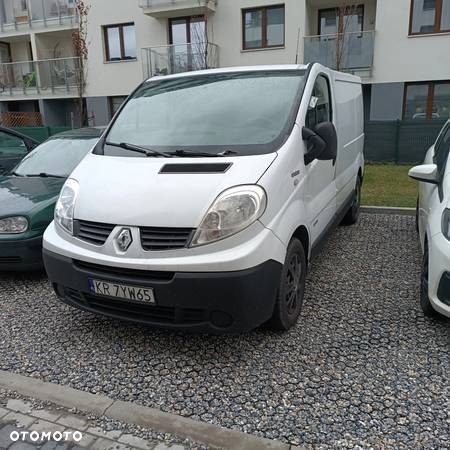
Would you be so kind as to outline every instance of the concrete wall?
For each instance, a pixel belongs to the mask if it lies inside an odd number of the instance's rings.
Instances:
[[[72,126],[72,113],[74,120],[73,127],[79,127],[80,123],[78,117],[78,108],[75,99],[55,99],[53,100],[39,100],[39,104],[44,123],[47,126]]]
[[[370,120],[396,120],[402,118],[403,106],[404,83],[378,83],[372,85],[371,90],[370,113]]]
[[[99,126],[107,125],[110,119],[110,111],[108,99],[107,97],[88,97],[86,100],[88,116],[90,119],[89,124]]]

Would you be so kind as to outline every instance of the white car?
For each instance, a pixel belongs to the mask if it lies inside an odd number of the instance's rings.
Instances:
[[[44,238],[44,259],[47,273],[61,301],[84,310],[155,326],[220,333],[235,333],[250,330],[268,321],[277,329],[286,330],[294,325],[301,311],[308,262],[330,230],[339,222],[355,223],[358,217],[363,169],[363,106],[360,78],[315,64],[218,69],[153,78],[143,83],[130,97],[113,120],[101,141],[73,173],[63,189],[55,211],[55,220],[46,230]]]
[[[419,194],[417,210],[417,223],[423,254],[420,301],[424,313],[431,316],[437,312],[450,318],[450,164],[449,160],[450,142],[450,121],[445,124],[434,145],[428,151],[423,165],[412,168],[409,172],[409,176],[419,181]]]

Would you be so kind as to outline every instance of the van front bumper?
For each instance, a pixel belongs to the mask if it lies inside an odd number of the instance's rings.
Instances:
[[[199,332],[226,333],[239,333],[251,330],[266,322],[272,315],[280,279],[282,265],[278,262],[270,260],[252,268],[230,272],[183,272],[149,271],[103,266],[69,258],[44,249],[43,253],[45,268],[57,295],[64,303],[80,309],[118,319],[159,327]],[[89,279],[101,280],[119,284],[153,288],[156,305],[133,301],[101,296],[90,292]]]

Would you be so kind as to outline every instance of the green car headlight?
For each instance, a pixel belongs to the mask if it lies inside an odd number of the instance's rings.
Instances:
[[[25,232],[28,228],[28,221],[26,217],[20,216],[11,217],[0,219],[0,234],[16,234]]]

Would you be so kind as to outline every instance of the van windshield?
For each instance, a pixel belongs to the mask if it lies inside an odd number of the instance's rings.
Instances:
[[[118,144],[124,143],[168,153],[183,150],[193,152],[205,152],[212,154],[223,152],[232,152],[238,154],[258,154],[273,152],[282,145],[291,131],[304,87],[305,70],[279,70],[240,72],[186,76],[164,80],[150,81],[143,84],[128,101],[114,122],[106,138],[106,142]],[[103,151],[105,155],[138,156],[144,155],[129,151],[125,148],[106,144]]]

